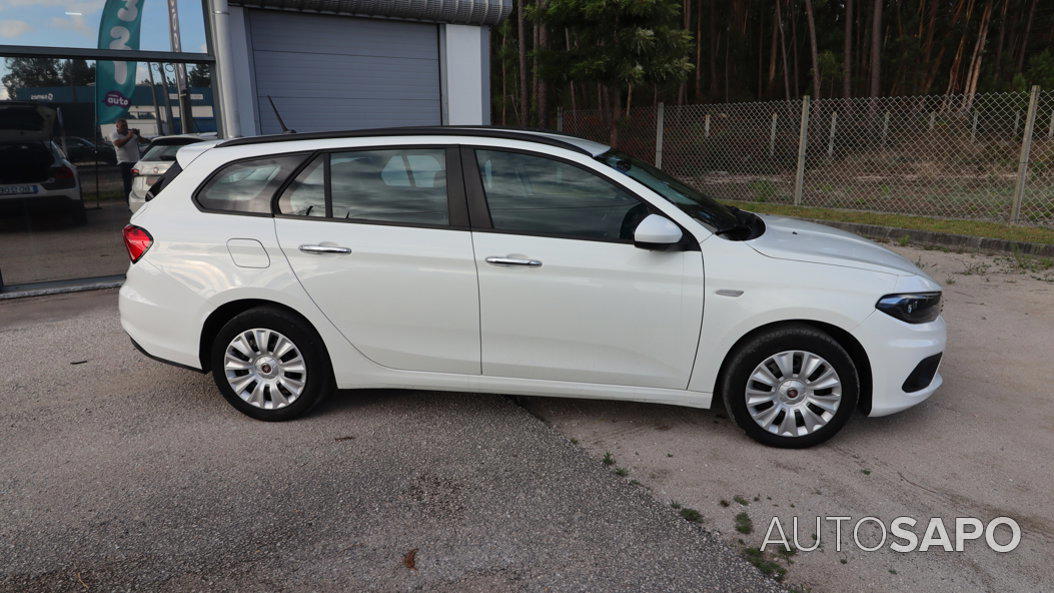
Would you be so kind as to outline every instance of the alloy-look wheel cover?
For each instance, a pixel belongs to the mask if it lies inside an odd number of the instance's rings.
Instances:
[[[224,361],[224,371],[229,385],[242,400],[257,408],[271,410],[283,408],[293,403],[300,397],[306,384],[307,371],[304,359],[295,344],[281,333],[265,328],[255,328],[241,332],[232,339],[225,350]]]
[[[842,384],[834,367],[825,359],[813,353],[801,350],[788,350],[770,356],[757,365],[748,378],[745,393],[745,399],[748,412],[759,427],[775,435],[790,437],[802,437],[813,433],[825,426],[836,414],[842,399]]]

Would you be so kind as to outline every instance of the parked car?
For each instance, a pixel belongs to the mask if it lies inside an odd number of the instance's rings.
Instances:
[[[599,143],[542,132],[460,127],[293,134],[208,142],[185,146],[123,233],[131,262],[120,295],[121,326],[146,355],[212,374],[221,394],[239,411],[265,421],[299,417],[336,388],[403,388],[627,400],[706,408],[721,401],[748,435],[765,444],[796,448],[824,441],[841,428],[855,411],[882,417],[922,402],[943,383],[937,368],[947,340],[939,285],[908,260],[873,242],[826,226],[726,207],[653,167]]]
[[[112,144],[101,139],[97,144],[86,138],[73,136],[65,136],[58,143],[60,147],[64,145],[67,158],[74,163],[91,163],[116,164],[116,153]]]
[[[86,219],[77,170],[53,141],[53,128],[57,112],[49,106],[28,102],[0,101],[0,209],[6,213],[59,208],[76,224],[83,224]]]
[[[176,159],[176,154],[181,147],[193,143],[216,138],[216,133],[170,135],[151,138],[150,144],[132,170],[134,176],[131,191],[128,197],[129,207],[133,213],[141,207],[145,202],[147,191],[164,173]]]

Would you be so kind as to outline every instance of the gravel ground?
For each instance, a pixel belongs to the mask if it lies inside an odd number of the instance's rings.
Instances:
[[[780,589],[708,532],[679,518],[645,488],[627,483],[507,398],[494,396],[378,390],[338,394],[306,419],[276,425],[250,420],[226,405],[206,376],[152,362],[134,351],[118,326],[114,291],[0,302],[0,392],[5,393],[0,451],[0,591],[431,591],[776,591]]]
[[[946,383],[931,399],[914,408],[886,418],[856,418],[828,444],[801,451],[769,449],[752,443],[719,412],[642,404],[530,398],[525,405],[598,459],[610,451],[618,466],[646,485],[658,499],[673,500],[701,511],[706,526],[735,548],[760,547],[775,516],[791,537],[792,518],[798,517],[801,547],[811,547],[816,517],[851,516],[848,530],[861,517],[874,516],[886,521],[902,515],[920,520],[914,531],[921,541],[930,517],[940,517],[951,531],[955,517],[976,517],[986,522],[997,516],[1009,516],[1019,523],[1023,534],[1019,547],[1001,555],[976,542],[968,542],[964,553],[937,551],[897,553],[887,547],[867,553],[848,545],[852,533],[843,534],[841,552],[836,547],[833,523],[821,522],[820,550],[795,554],[789,562],[770,553],[767,557],[788,572],[785,583],[804,583],[813,593],[915,591],[962,593],[978,591],[1051,591],[1054,550],[1054,371],[1054,268],[1049,260],[985,256],[894,247],[943,283],[950,345],[940,368]],[[880,541],[877,526],[869,522],[861,530],[861,541],[870,548]],[[753,529],[747,534],[735,530],[737,514],[748,516]],[[999,530],[998,541],[1008,542],[1010,532]]]

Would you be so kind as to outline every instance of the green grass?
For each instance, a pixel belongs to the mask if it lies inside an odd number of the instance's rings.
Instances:
[[[702,521],[702,516],[700,512],[694,509],[685,507],[679,510],[679,515],[687,521],[694,523],[698,523]]]
[[[748,534],[753,533],[753,524],[751,519],[746,512],[740,512],[735,517],[735,528],[739,533]]]
[[[787,569],[775,562],[767,558],[764,553],[759,548],[753,547],[747,547],[742,552],[742,556],[757,568],[764,574],[773,578],[778,581],[782,581],[786,575]]]
[[[940,232],[1007,240],[1046,244],[1054,244],[1054,228],[1022,226],[986,221],[945,219],[896,214],[808,207],[783,204],[729,201],[729,203],[751,211],[802,218],[866,224],[917,230]]]

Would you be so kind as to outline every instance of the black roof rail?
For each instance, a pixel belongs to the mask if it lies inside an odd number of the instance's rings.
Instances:
[[[380,136],[425,135],[449,135],[472,136],[529,141],[568,149],[588,155],[589,152],[576,144],[548,136],[543,136],[538,133],[561,134],[555,131],[491,127],[482,126],[440,126],[396,127],[350,130],[277,134],[234,138],[219,143],[216,147],[240,146],[275,142]]]

